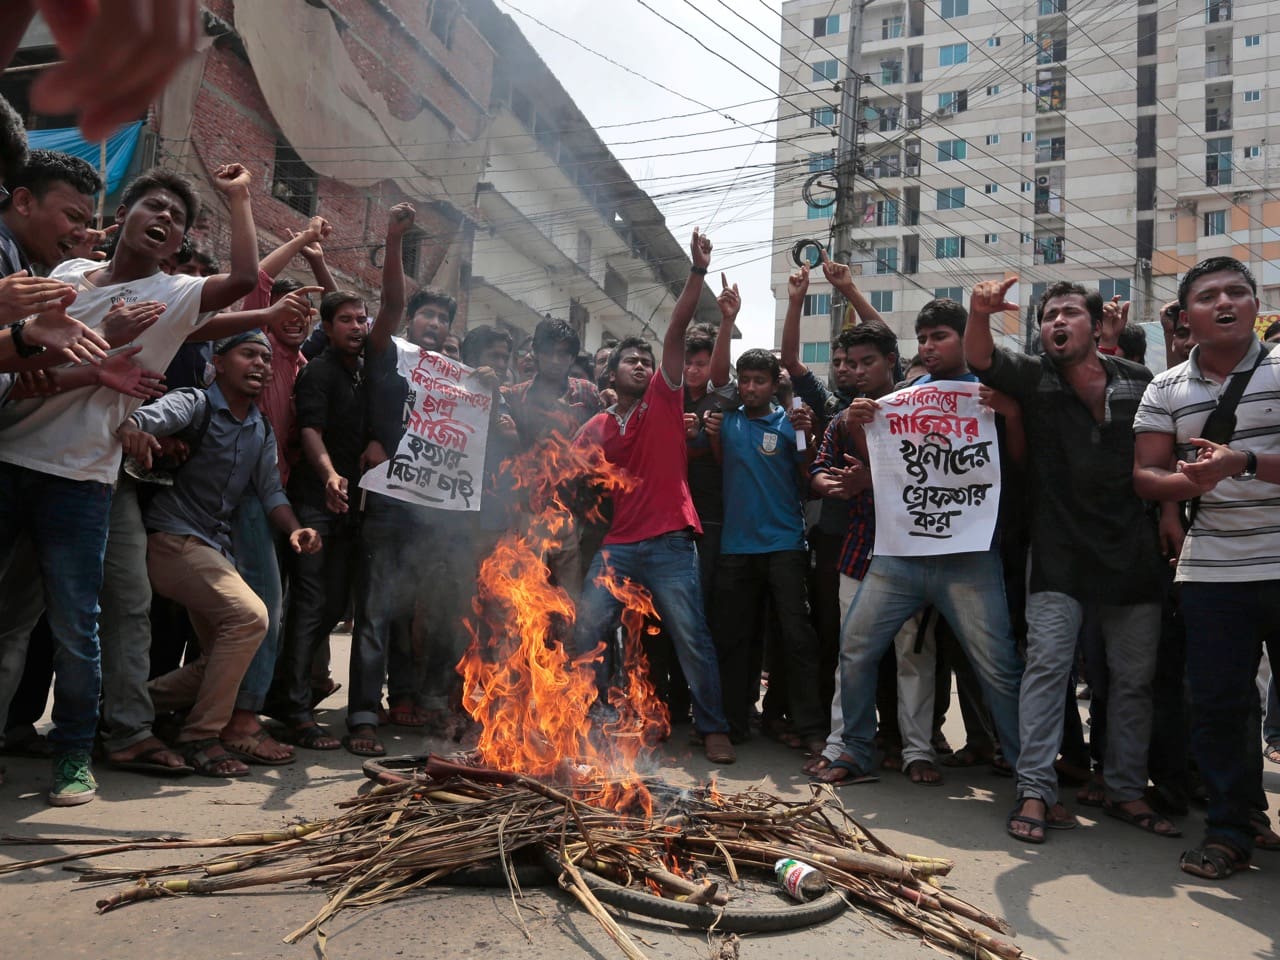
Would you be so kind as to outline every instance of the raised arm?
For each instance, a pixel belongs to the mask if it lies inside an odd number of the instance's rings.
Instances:
[[[369,347],[375,353],[380,354],[390,346],[392,337],[403,317],[406,300],[406,289],[402,256],[402,240],[404,235],[413,224],[417,212],[411,203],[404,202],[396,205],[391,209],[388,220],[385,242],[380,305],[373,328],[369,336]]]
[[[312,286],[298,289],[281,298],[271,305],[261,309],[220,313],[187,338],[188,342],[204,342],[217,340],[249,330],[276,327],[291,318],[309,319],[312,311],[309,296],[321,292],[321,288]]]
[[[215,188],[229,199],[231,230],[230,272],[208,278],[203,285],[200,308],[201,312],[210,312],[224,309],[250,293],[256,287],[258,280],[258,250],[250,194],[251,175],[241,164],[233,163],[219,167],[212,178]]]
[[[793,381],[807,374],[809,369],[800,361],[800,320],[809,283],[809,268],[806,264],[788,277],[788,308],[785,316],[780,346],[780,362],[790,375]]]
[[[831,260],[823,249],[821,253],[821,264],[825,277],[852,307],[861,324],[873,319],[883,321],[882,317],[861,292],[854,282],[851,270],[848,265]]]
[[[990,318],[993,314],[1007,310],[1019,310],[1018,305],[1009,303],[1005,298],[1009,290],[1017,281],[1017,276],[1000,281],[984,281],[977,284],[971,293],[969,315],[963,339],[967,364],[973,371],[983,371],[991,366],[995,345],[990,328]]]
[[[662,370],[669,385],[683,383],[684,351],[685,334],[696,310],[711,257],[712,243],[695,226],[690,243],[692,265],[689,277],[673,309],[663,344]]]
[[[710,361],[709,382],[712,388],[725,386],[729,383],[731,366],[730,350],[733,328],[742,303],[736,282],[731,288],[728,284],[726,276],[722,273],[722,291],[717,300],[721,315],[721,321],[714,343]]]
[[[332,227],[324,218],[316,216],[311,218],[307,228],[300,232],[292,235],[291,239],[282,244],[263,257],[258,266],[260,270],[274,279],[281,273],[296,256],[304,252],[306,248],[332,233]]]

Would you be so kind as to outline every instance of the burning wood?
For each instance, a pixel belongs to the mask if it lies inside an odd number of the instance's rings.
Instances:
[[[580,798],[610,792],[599,784],[579,782],[560,787],[508,772],[471,768],[430,756],[410,777],[392,775],[364,795],[341,802],[337,817],[281,831],[237,835],[217,840],[124,842],[0,868],[4,872],[133,850],[253,846],[204,861],[133,870],[78,869],[81,881],[135,883],[97,903],[101,913],[146,900],[306,881],[326,885],[330,898],[315,916],[284,939],[296,943],[343,908],[384,903],[430,884],[455,880],[479,863],[499,864],[513,886],[515,864],[530,861],[554,865],[562,885],[595,915],[629,958],[644,955],[601,906],[625,891],[624,909],[729,932],[751,928],[738,922],[760,912],[734,907],[734,884],[748,872],[769,876],[778,857],[791,857],[821,868],[833,888],[849,901],[887,913],[931,942],[977,958],[1016,960],[1023,952],[999,935],[1013,934],[1007,923],[941,889],[939,878],[951,872],[951,861],[900,855],[866,831],[827,793],[799,803],[758,792],[724,795],[711,788],[687,791],[649,780],[644,786],[656,809],[653,817],[595,806]],[[775,913],[803,910],[810,905],[793,905]],[[8,843],[45,841],[5,838]]]

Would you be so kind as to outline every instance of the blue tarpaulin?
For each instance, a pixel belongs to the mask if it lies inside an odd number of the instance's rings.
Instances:
[[[81,158],[98,171],[100,163],[100,144],[86,141],[75,127],[27,131],[28,142],[30,149],[44,149],[61,152]],[[142,123],[138,121],[122,127],[107,140],[107,162],[106,177],[108,194],[115,192],[121,184],[130,166],[138,141]]]

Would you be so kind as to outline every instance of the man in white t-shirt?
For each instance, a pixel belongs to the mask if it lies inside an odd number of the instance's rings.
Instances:
[[[1276,548],[1280,517],[1280,417],[1275,412],[1280,390],[1280,350],[1266,351],[1254,332],[1259,305],[1255,280],[1246,266],[1230,257],[1214,257],[1196,264],[1179,285],[1180,320],[1188,324],[1195,343],[1186,361],[1157,376],[1147,387],[1135,420],[1134,486],[1139,497],[1164,501],[1193,501],[1192,520],[1181,547],[1176,574],[1187,637],[1186,676],[1192,707],[1191,747],[1208,795],[1205,837],[1199,846],[1182,854],[1183,871],[1204,879],[1223,879],[1248,866],[1257,835],[1266,826],[1253,821],[1262,774],[1254,685],[1265,629],[1280,621],[1280,557]],[[1206,427],[1234,380],[1249,377],[1222,432]],[[1273,665],[1280,650],[1271,649]]]
[[[114,431],[140,402],[102,387],[10,404],[0,415],[0,568],[5,564],[18,533],[29,533],[39,558],[46,605],[55,642],[54,727],[49,738],[54,750],[54,783],[48,797],[52,805],[74,805],[92,800],[97,788],[88,761],[98,719],[102,669],[96,621],[112,495],[121,460],[121,448]],[[212,319],[213,312],[229,306],[253,289],[257,278],[257,249],[249,192],[250,174],[237,163],[217,169],[213,183],[229,204],[232,236],[230,273],[204,278],[162,274],[159,263],[175,254],[200,208],[195,192],[184,178],[166,171],[152,171],[134,180],[125,190],[117,213],[118,241],[111,261],[68,260],[53,275],[76,289],[76,299],[70,312],[93,330],[128,313],[159,317],[133,340],[142,348],[134,360],[148,369],[165,369],[182,342],[198,330],[210,338],[234,333],[245,324]]]

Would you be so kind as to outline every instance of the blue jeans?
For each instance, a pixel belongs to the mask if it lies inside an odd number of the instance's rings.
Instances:
[[[101,661],[98,629],[99,603],[112,493],[111,485],[89,481],[76,481],[0,462],[0,551],[7,557],[21,532],[29,533],[40,565],[46,607],[55,643],[53,726],[49,739],[58,754],[91,750],[96,729],[101,688]]]
[[[844,720],[843,749],[861,770],[872,770],[876,724],[875,697],[879,662],[901,627],[916,610],[931,603],[951,624],[981,683],[1004,757],[1016,766],[1019,750],[1018,703],[1022,666],[1011,631],[1000,556],[997,551],[912,558],[875,556],[842,625],[840,687]]]
[[[1253,849],[1255,834],[1248,817],[1257,802],[1263,762],[1257,743],[1256,715],[1258,700],[1255,684],[1265,628],[1280,619],[1280,581],[1210,583],[1188,582],[1181,583],[1181,603],[1187,630],[1187,676],[1192,709],[1191,748],[1207,792],[1206,840],[1222,841],[1248,855]],[[1271,638],[1273,663],[1280,650]]]
[[[695,727],[701,733],[727,733],[729,728],[724,715],[716,652],[704,612],[697,547],[690,532],[673,532],[635,543],[606,545],[592,558],[576,615],[573,642],[575,656],[582,656],[594,649],[617,622],[622,605],[606,588],[595,583],[607,565],[616,577],[628,578],[650,590],[656,611],[675,645],[677,656],[690,689]],[[597,686],[604,700],[613,668],[608,645],[603,659],[596,664]]]
[[[268,612],[268,629],[242,680],[235,704],[235,709],[262,712],[272,681],[279,651],[283,597],[281,574],[272,529],[261,500],[249,492],[235,510],[232,521],[232,550],[237,570],[245,581],[264,603]]]

